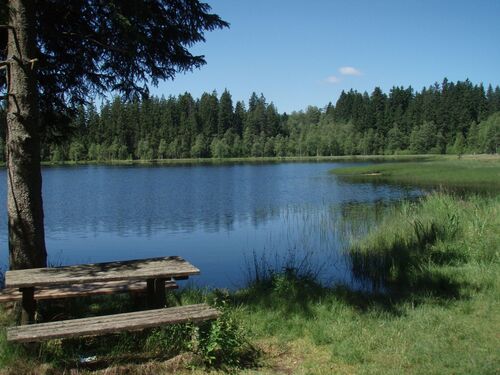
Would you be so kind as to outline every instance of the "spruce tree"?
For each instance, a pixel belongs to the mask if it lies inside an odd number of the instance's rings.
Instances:
[[[243,125],[245,121],[246,113],[245,106],[243,102],[239,101],[236,104],[234,113],[233,124],[233,128],[237,134],[241,137],[243,134]]]
[[[233,107],[231,95],[227,89],[222,93],[219,101],[218,118],[218,129],[217,134],[220,136],[224,134],[231,126],[233,118]]]

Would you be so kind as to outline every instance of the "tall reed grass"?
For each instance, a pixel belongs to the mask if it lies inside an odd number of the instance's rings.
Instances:
[[[473,196],[463,199],[440,193],[434,193],[423,198],[418,202],[406,202],[391,211],[379,225],[377,229],[355,243],[350,250],[353,270],[358,277],[369,280],[376,286],[388,286],[394,289],[408,289],[439,281],[436,275],[440,272],[440,266],[455,266],[468,263],[485,263],[498,262],[500,255],[498,239],[500,238],[500,197],[487,197]]]

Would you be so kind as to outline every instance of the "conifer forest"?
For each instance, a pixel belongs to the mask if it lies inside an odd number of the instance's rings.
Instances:
[[[335,104],[330,103],[322,108],[310,106],[304,111],[282,113],[262,94],[252,93],[247,103],[233,100],[230,91],[205,93],[198,99],[187,93],[177,96],[147,98],[127,100],[117,97],[102,102],[99,108],[93,103],[79,107],[72,113],[69,127],[55,123],[44,127],[42,137],[42,160],[54,162],[69,161],[153,160],[157,159],[308,156],[331,156],[344,155],[497,153],[500,143],[500,88],[472,83],[468,80],[452,82],[445,80],[417,91],[410,87],[393,87],[387,94],[377,87],[371,92],[343,91]],[[1,133],[3,148],[5,135]]]

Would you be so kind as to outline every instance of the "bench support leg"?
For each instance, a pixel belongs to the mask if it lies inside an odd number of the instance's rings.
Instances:
[[[29,324],[34,322],[35,320],[36,302],[34,298],[34,293],[35,287],[31,287],[29,288],[20,288],[22,295],[22,300],[21,305],[22,309],[21,316],[21,324]]]
[[[165,307],[166,303],[166,302],[165,279],[156,279],[155,282],[155,289],[156,307],[160,308]]]
[[[147,279],[147,304],[149,308],[154,308],[155,306],[155,279]]]
[[[165,288],[165,279],[147,279],[147,303],[150,308],[159,308],[164,307],[166,303]]]

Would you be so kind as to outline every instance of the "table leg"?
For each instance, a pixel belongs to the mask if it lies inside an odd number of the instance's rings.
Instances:
[[[21,305],[22,309],[21,318],[21,324],[29,324],[34,322],[35,320],[36,302],[34,298],[34,293],[35,287],[29,287],[27,288],[20,288],[22,295],[22,300]]]
[[[149,308],[154,308],[155,306],[155,302],[156,298],[155,293],[155,279],[147,279],[147,304]]]
[[[156,307],[159,308],[165,307],[166,303],[165,281],[165,279],[155,279],[155,287]]]

